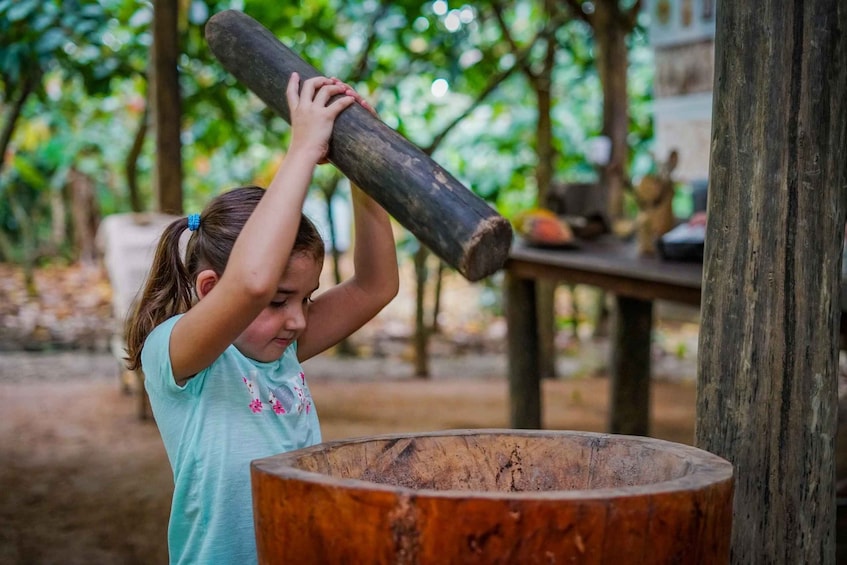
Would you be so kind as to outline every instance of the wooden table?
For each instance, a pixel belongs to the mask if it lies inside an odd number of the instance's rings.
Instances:
[[[537,249],[515,242],[506,265],[506,314],[509,334],[508,351],[511,426],[517,428],[541,428],[541,396],[539,374],[539,347],[536,308],[536,280],[543,279],[596,286],[614,294],[618,313],[613,322],[610,365],[611,397],[608,429],[611,433],[649,435],[650,365],[650,352],[654,300],[664,300],[699,306],[701,292],[702,264],[670,261],[638,256],[635,245],[610,238],[580,244],[578,249],[556,250]]]
[[[542,249],[514,243],[506,266],[506,313],[509,337],[508,352],[511,426],[517,428],[541,428],[541,400],[539,375],[540,355],[536,309],[536,280],[543,279],[596,286],[614,294],[618,315],[613,322],[610,365],[611,395],[608,432],[649,436],[650,354],[654,299],[699,306],[702,280],[702,263],[667,261],[654,257],[639,257],[634,244],[608,238],[597,241],[582,242],[578,248],[564,250]],[[847,278],[842,278],[840,298],[840,349],[847,349]]]

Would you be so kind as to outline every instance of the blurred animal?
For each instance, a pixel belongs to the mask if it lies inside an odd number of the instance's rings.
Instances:
[[[671,230],[675,224],[675,220],[672,208],[672,202],[674,194],[674,182],[671,175],[678,163],[678,154],[676,150],[671,150],[667,160],[659,166],[659,172],[645,175],[633,190],[636,202],[639,209],[636,219],[636,227],[639,253],[649,255],[656,253],[656,243],[659,237]]]

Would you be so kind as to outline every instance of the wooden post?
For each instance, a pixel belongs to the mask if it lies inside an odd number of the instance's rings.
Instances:
[[[538,322],[536,304],[536,280],[521,278],[507,272],[504,281],[508,326],[509,391],[510,411],[510,425],[515,428],[541,428],[541,392],[540,387],[538,335]]]
[[[649,434],[650,404],[651,352],[652,315],[653,305],[652,301],[644,300],[617,295],[616,300],[617,305],[612,335],[610,372],[611,392],[608,430],[613,433],[645,436]]]
[[[466,188],[422,151],[360,106],[356,105],[347,109],[336,119],[328,157],[342,172],[378,202],[431,250],[472,282],[498,271],[507,259],[512,237],[511,225],[490,206]],[[291,72],[297,72],[304,79],[321,74],[280,42],[270,31],[244,13],[230,10],[215,14],[206,25],[206,37],[214,54],[228,70],[285,119],[290,122],[285,91]]]
[[[699,358],[696,445],[730,460],[736,468],[732,557],[733,563],[802,563],[833,564],[835,559],[834,438],[836,427],[840,257],[847,201],[847,4],[841,0],[762,0],[758,2],[721,2],[717,11],[714,104]]]

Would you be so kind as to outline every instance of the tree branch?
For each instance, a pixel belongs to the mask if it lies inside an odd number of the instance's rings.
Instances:
[[[353,71],[348,79],[352,82],[358,82],[365,76],[368,66],[368,59],[371,51],[377,42],[376,25],[378,21],[382,18],[390,7],[390,3],[386,0],[382,0],[379,5],[379,9],[375,12],[370,25],[370,31],[364,48],[359,55],[358,61],[353,66]]]
[[[144,142],[146,138],[149,124],[149,100],[145,99],[145,106],[139,120],[133,142],[125,160],[125,168],[130,206],[133,212],[141,212],[143,209],[138,183],[137,170],[138,159],[142,151]]]
[[[493,0],[491,4],[493,9],[495,17],[502,34],[505,38],[510,47],[512,53],[519,53],[520,49],[513,37],[505,21],[503,14],[503,7],[501,3]],[[536,77],[526,59],[520,64],[523,70],[531,82],[535,82]]]
[[[570,10],[573,15],[589,24],[593,30],[594,24],[594,19],[592,15],[588,14],[583,11],[583,6],[584,0],[565,0],[565,3],[569,6]]]
[[[475,100],[458,116],[445,127],[441,132],[436,135],[428,146],[422,149],[427,155],[431,155],[451,130],[475,110],[489,94],[493,91],[519,67],[519,62],[515,65],[495,76],[477,96]]]
[[[0,171],[1,173],[5,160],[5,154],[14,132],[17,121],[21,113],[26,100],[33,91],[37,83],[40,79],[40,70],[30,74],[28,74],[21,88],[20,94],[11,106],[2,130],[0,133]]]
[[[556,30],[562,23],[565,16],[561,14],[552,18],[548,23],[530,42],[524,49],[520,50],[514,42],[509,41],[516,56],[516,60],[513,66],[493,77],[472,103],[464,111],[452,121],[438,134],[434,137],[432,142],[427,147],[421,149],[430,156],[451,130],[476,109],[482,101],[518,68],[524,68],[531,80],[536,80],[536,76],[528,67],[527,62],[532,50],[537,42],[542,39],[552,41]]]
[[[628,33],[634,29],[637,24],[637,18],[642,6],[642,0],[636,0],[632,7],[623,14],[622,22],[625,30]]]

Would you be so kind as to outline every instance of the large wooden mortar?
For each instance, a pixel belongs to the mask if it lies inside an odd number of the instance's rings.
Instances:
[[[384,436],[332,442],[252,462],[252,478],[259,563],[439,564],[492,563],[611,563],[615,565],[656,563],[707,564],[728,562],[732,508],[733,474],[731,463],[696,448],[649,438],[569,431],[465,430],[400,436]]]

